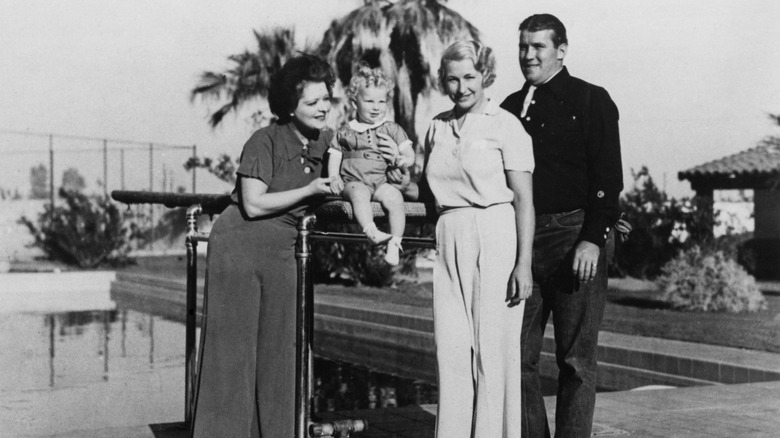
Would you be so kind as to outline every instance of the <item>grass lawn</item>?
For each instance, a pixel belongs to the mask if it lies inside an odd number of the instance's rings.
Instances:
[[[714,313],[672,311],[660,298],[662,293],[656,291],[629,291],[610,289],[602,329],[613,332],[710,344],[780,353],[780,295],[766,295],[768,309],[760,312],[735,314],[722,312]]]
[[[609,289],[602,330],[619,333],[679,340],[780,353],[780,295],[767,295],[768,309],[761,312],[748,314],[712,313],[697,313],[674,311],[661,301],[659,292],[652,290],[631,290]],[[364,297],[369,296],[385,302],[422,306],[431,306],[432,286],[429,282],[405,281],[393,288],[348,287],[336,285],[316,285],[316,293],[355,295]],[[137,264],[126,267],[122,271],[137,272],[166,276],[186,276],[186,258],[182,256],[140,257]],[[201,275],[205,267],[205,258],[201,257],[198,264]]]

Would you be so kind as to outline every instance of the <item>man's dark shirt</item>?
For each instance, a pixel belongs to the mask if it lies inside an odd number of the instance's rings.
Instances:
[[[586,214],[580,239],[604,246],[607,234],[618,217],[618,197],[623,187],[618,120],[618,109],[605,89],[571,76],[565,67],[547,83],[537,86],[525,117],[520,118],[524,100],[530,84],[526,83],[523,88],[507,97],[500,106],[518,117],[533,140],[535,167],[533,175],[533,192],[536,214],[561,213],[584,208]]]

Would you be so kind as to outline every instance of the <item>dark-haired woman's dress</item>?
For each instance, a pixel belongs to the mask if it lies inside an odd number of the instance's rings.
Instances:
[[[294,436],[295,348],[296,316],[296,268],[294,253],[297,221],[309,205],[300,204],[279,215],[260,219],[248,219],[240,205],[240,194],[233,192],[234,202],[219,216],[209,235],[205,300],[206,319],[202,333],[196,401],[192,431],[195,438],[290,437]],[[244,146],[238,171],[237,193],[242,178],[258,178],[267,184],[269,193],[290,190],[304,186],[322,174],[322,160],[332,136],[329,131],[322,131],[318,140],[309,142],[306,153],[302,154],[303,144],[290,124],[273,124],[254,133]]]

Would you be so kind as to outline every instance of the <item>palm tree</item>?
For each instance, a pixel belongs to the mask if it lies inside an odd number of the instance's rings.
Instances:
[[[437,87],[437,64],[443,48],[458,39],[479,39],[479,31],[459,14],[435,0],[365,0],[365,4],[343,17],[332,22],[317,49],[303,48],[308,53],[316,52],[328,60],[335,69],[341,84],[348,84],[355,66],[363,61],[374,67],[381,67],[396,84],[393,106],[396,120],[415,142],[417,138],[414,123],[418,99]],[[257,51],[248,51],[227,57],[234,65],[222,73],[205,71],[190,96],[193,100],[197,97],[210,100],[228,99],[210,118],[211,127],[216,127],[229,112],[236,111],[246,102],[266,97],[271,75],[288,59],[297,53],[294,40],[294,30],[287,28],[275,28],[267,32],[254,31],[257,47]]]
[[[479,40],[479,31],[459,14],[435,0],[366,0],[364,5],[340,19],[334,20],[324,35],[318,52],[327,59],[335,69],[341,84],[348,84],[355,66],[362,61],[373,67],[381,67],[396,83],[393,105],[396,120],[405,130],[413,141],[417,140],[414,121],[419,97],[424,96],[437,87],[437,72],[439,59],[444,48],[458,39]]]
[[[207,71],[202,73],[199,82],[191,92],[191,99],[198,97],[209,100],[221,100],[227,97],[227,102],[211,115],[210,120],[211,127],[216,127],[229,112],[236,111],[245,103],[258,97],[267,98],[271,75],[279,69],[288,59],[296,54],[293,29],[279,27],[266,32],[253,31],[257,45],[257,51],[248,51],[227,57],[233,66],[221,73]]]

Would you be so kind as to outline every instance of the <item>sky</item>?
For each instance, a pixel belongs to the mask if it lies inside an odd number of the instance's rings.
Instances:
[[[318,41],[330,22],[363,3],[359,0],[226,0],[219,2],[203,0],[7,0],[0,19],[0,145],[0,189],[29,190],[29,169],[39,163],[48,163],[49,132],[54,138],[56,184],[65,168],[77,166],[91,188],[102,175],[102,139],[108,139],[108,188],[120,189],[121,159],[119,149],[123,147],[126,189],[143,190],[150,188],[148,143],[159,145],[152,160],[152,188],[190,186],[190,177],[180,168],[195,144],[199,155],[238,154],[253,129],[248,117],[255,105],[227,117],[218,129],[210,129],[207,118],[220,104],[216,102],[191,101],[189,93],[204,70],[220,71],[230,66],[226,56],[254,48],[253,29],[262,30],[277,26],[294,26],[299,43]],[[556,14],[567,27],[570,44],[565,62],[571,74],[606,88],[619,108],[625,185],[631,188],[631,172],[646,164],[657,183],[675,197],[692,195],[688,183],[678,181],[676,172],[750,148],[767,135],[780,135],[780,129],[769,120],[768,113],[780,113],[780,25],[780,3],[775,0],[595,0],[589,1],[493,0],[451,0],[446,4],[478,27],[485,42],[494,48],[498,63],[498,78],[487,94],[498,101],[522,86],[523,81],[517,61],[517,25],[529,14],[544,12]],[[418,124],[423,130],[430,116],[451,106],[445,98],[436,98],[423,107]],[[230,188],[201,171],[197,183],[199,192],[220,193]],[[176,149],[164,145],[188,146]]]

